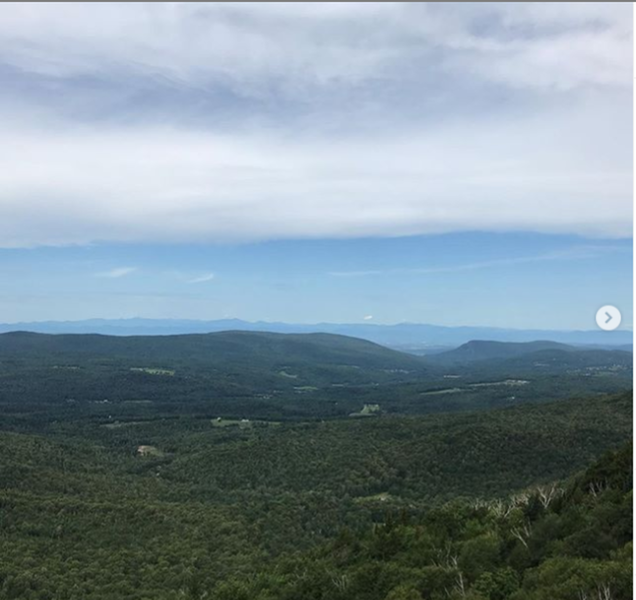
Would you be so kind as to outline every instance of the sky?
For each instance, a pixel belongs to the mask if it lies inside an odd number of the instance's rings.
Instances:
[[[74,3],[64,4],[7,3],[0,5],[0,266],[0,322],[127,317],[271,320],[293,322],[416,322],[530,328],[593,328],[595,310],[605,303],[620,307],[625,328],[632,325],[632,5],[621,3],[221,3]]]

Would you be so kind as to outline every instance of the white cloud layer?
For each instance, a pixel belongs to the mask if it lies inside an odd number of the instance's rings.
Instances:
[[[530,256],[505,258],[456,265],[444,266],[411,267],[407,268],[395,267],[384,270],[350,271],[332,271],[327,274],[334,277],[353,277],[357,278],[390,274],[431,275],[446,273],[454,273],[535,263],[559,261],[573,261],[591,259],[604,256],[609,257],[613,254],[622,253],[629,249],[623,246],[574,246],[564,250]]]
[[[114,268],[107,271],[100,272],[96,273],[97,277],[109,278],[114,279],[124,277],[134,272],[138,269],[134,267],[122,267],[118,268]]]
[[[208,242],[303,238],[387,236],[470,230],[525,230],[610,237],[631,236],[631,6],[618,4],[405,4],[311,3],[211,4],[19,4],[0,6],[0,83],[6,91],[0,105],[3,142],[0,148],[0,247],[120,242]]]
[[[188,279],[188,283],[195,284],[199,283],[203,283],[211,281],[215,279],[215,274],[213,273],[210,273],[195,277],[189,280]]]

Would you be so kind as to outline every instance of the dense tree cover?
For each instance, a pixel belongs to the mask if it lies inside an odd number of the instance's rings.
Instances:
[[[494,502],[454,503],[429,511],[420,519],[409,519],[407,514],[389,515],[384,523],[361,535],[344,530],[335,541],[311,553],[280,562],[252,579],[224,583],[214,590],[212,597],[219,600],[281,600],[301,598],[308,600],[461,600],[577,600],[581,599],[628,600],[632,598],[632,448],[630,444],[610,454],[568,484],[544,486],[533,492]]]
[[[545,348],[520,356],[504,356],[456,364],[438,364],[347,337],[322,335],[290,336],[233,332],[213,335],[154,337],[0,335],[0,600],[252,600],[426,600],[464,598],[484,600],[621,600],[629,597],[631,521],[627,450],[610,455],[570,482],[560,483],[632,437],[632,394],[606,395],[629,386],[632,354]],[[370,416],[357,418],[365,404],[380,405]]]
[[[463,364],[467,362],[480,362],[483,366],[483,361],[495,359],[522,359],[530,355],[533,362],[544,361],[546,367],[553,362],[584,366],[600,362],[602,364],[623,363],[625,356],[631,353],[631,349],[623,347],[617,347],[610,350],[604,350],[592,347],[579,347],[547,340],[516,343],[485,340],[473,340],[462,345],[455,349],[428,356],[427,362],[435,364]],[[525,361],[514,360],[518,363]]]
[[[228,332],[202,335],[127,337],[88,335],[45,335],[20,332],[0,335],[0,426],[36,430],[55,420],[128,419],[170,417],[184,414],[285,420],[342,417],[360,411],[365,404],[379,404],[384,413],[413,414],[494,408],[596,393],[615,393],[631,385],[631,353],[569,349],[540,350],[515,357],[518,345],[510,345],[511,359],[498,347],[496,359],[447,364],[390,350],[364,340],[324,334],[288,335],[249,332]]]
[[[627,460],[624,453],[600,464],[551,499],[546,509],[529,489],[549,493],[553,484],[587,465],[606,450],[617,447],[631,436],[631,393],[616,397],[581,399],[477,413],[302,422],[229,424],[188,416],[117,423],[82,419],[53,420],[39,433],[0,431],[0,600],[127,600],[194,598],[234,599],[443,598],[456,593],[460,573],[467,597],[526,600],[573,598],[568,590],[592,592],[605,581],[611,581],[613,598],[627,598],[621,588],[626,564],[625,483],[616,465]],[[142,444],[156,451],[143,457],[136,452]],[[547,586],[557,586],[554,596],[541,595]],[[508,512],[510,493],[521,494]]]
[[[438,415],[420,418],[388,418],[348,421],[343,420],[259,428],[221,444],[214,434],[202,434],[168,448],[175,451],[174,459],[162,468],[162,476],[177,481],[193,481],[225,490],[238,489],[277,491],[328,491],[343,497],[366,497],[381,493],[426,502],[452,499],[461,494],[481,494],[494,495],[524,486],[529,482],[562,478],[585,465],[606,448],[627,439],[631,432],[631,396],[625,395],[603,400],[578,399],[542,406],[533,405],[504,410],[469,414]]]
[[[391,376],[385,379],[396,379],[398,375],[418,376],[426,371],[426,364],[418,357],[389,349],[365,340],[330,334],[282,334],[236,331],[205,334],[157,336],[50,335],[21,332],[0,334],[0,358],[14,367],[24,361],[64,368],[85,366],[136,365],[140,367],[157,367],[169,373],[178,369],[184,376],[203,371],[209,374],[231,376],[235,379],[258,377],[267,382],[293,380],[333,383],[338,381],[365,382],[371,377]]]

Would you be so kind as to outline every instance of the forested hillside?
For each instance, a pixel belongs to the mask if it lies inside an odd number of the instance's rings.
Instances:
[[[506,352],[506,345],[472,344],[485,358],[476,361],[472,349],[462,360],[438,361],[396,352],[365,341],[339,336],[231,332],[170,337],[50,336],[24,333],[0,334],[0,600],[350,600],[434,600],[438,599],[521,600],[595,598],[611,584],[610,599],[626,600],[627,489],[616,470],[626,454],[611,457],[573,483],[568,479],[632,438],[632,394],[623,392],[631,383],[631,353],[532,345]]]
[[[545,350],[578,351],[575,347],[551,341],[538,341],[519,343],[478,340],[473,340],[452,350],[434,355],[428,360],[436,362],[449,364],[484,360],[496,358],[511,358],[517,356],[521,356]]]
[[[411,517],[406,512],[388,513],[384,522],[359,535],[345,529],[335,541],[311,553],[282,562],[251,580],[223,584],[211,597],[225,600],[282,599],[302,598],[309,600],[461,600],[571,600],[583,598],[617,600],[632,599],[632,444],[627,444],[617,451],[609,453],[586,471],[567,482],[555,482],[532,491],[489,502],[455,502],[430,511],[421,517]]]
[[[262,332],[225,331],[216,333],[164,336],[134,336],[126,337],[95,335],[51,335],[22,332],[0,334],[0,357],[4,360],[16,360],[33,357],[48,358],[53,361],[84,361],[108,357],[112,360],[141,359],[156,363],[175,362],[180,365],[202,365],[210,368],[241,365],[263,370],[270,369],[280,364],[346,365],[372,369],[403,368],[422,368],[422,361],[411,355],[395,351],[365,340],[338,335],[317,333],[307,334],[281,334]]]
[[[286,420],[344,417],[360,413],[366,405],[379,405],[378,414],[417,414],[494,408],[599,393],[616,393],[631,386],[632,353],[616,351],[584,350],[541,342],[534,344],[503,344],[475,342],[448,355],[456,358],[417,357],[378,346],[368,341],[328,334],[285,335],[256,332],[227,332],[197,335],[130,337],[90,335],[50,335],[16,332],[0,334],[0,422],[32,428],[35,423],[78,419],[111,421],[166,418],[187,415]]]
[[[443,598],[456,587],[460,571],[466,589],[476,598],[509,598],[520,587],[534,600],[562,563],[575,573],[584,568],[616,571],[615,586],[623,582],[626,503],[615,495],[615,475],[592,478],[596,495],[605,499],[598,507],[583,485],[578,493],[557,494],[548,511],[532,498],[535,490],[561,490],[563,480],[631,438],[631,395],[573,400],[476,413],[290,423],[221,421],[191,417],[120,423],[57,421],[40,434],[0,432],[0,600],[128,600],[192,598],[361,598]],[[607,526],[608,537],[595,555],[570,553],[597,538],[597,528]],[[512,494],[525,499],[506,517],[498,516]],[[614,598],[628,597],[616,587]],[[551,556],[565,562],[545,562]]]

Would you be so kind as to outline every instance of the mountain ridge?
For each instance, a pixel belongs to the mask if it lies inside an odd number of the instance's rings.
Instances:
[[[431,359],[437,362],[468,362],[501,358],[509,358],[546,350],[559,350],[569,352],[574,352],[582,349],[571,345],[545,340],[538,340],[530,342],[504,342],[488,340],[472,340],[455,349],[437,354]]]
[[[21,330],[39,333],[91,333],[122,336],[141,335],[169,335],[219,332],[224,331],[261,331],[275,333],[331,333],[364,339],[386,346],[407,351],[420,350],[424,351],[456,347],[473,340],[488,340],[504,342],[527,342],[543,340],[575,345],[599,345],[608,346],[631,345],[633,341],[633,332],[629,330],[618,330],[611,332],[599,330],[563,330],[511,329],[477,326],[459,326],[455,327],[417,323],[403,323],[388,325],[372,323],[330,323],[300,324],[262,321],[252,322],[239,319],[203,320],[181,319],[155,319],[133,318],[129,319],[92,319],[73,321],[56,321],[0,323],[0,333]]]
[[[293,363],[304,351],[303,359],[326,360],[335,364],[355,364],[367,358],[376,367],[424,366],[423,361],[415,356],[385,347],[370,341],[337,334],[324,333],[286,334],[274,332],[227,331],[206,333],[145,336],[116,336],[90,333],[80,334],[48,334],[25,331],[0,333],[0,354],[9,353],[14,357],[21,352],[43,351],[70,355],[92,353],[98,355],[136,357],[143,353],[143,357],[155,360],[177,357],[190,360],[203,358],[202,351],[208,359],[220,358],[224,360],[235,358],[245,361],[256,356],[270,363],[280,360]]]

